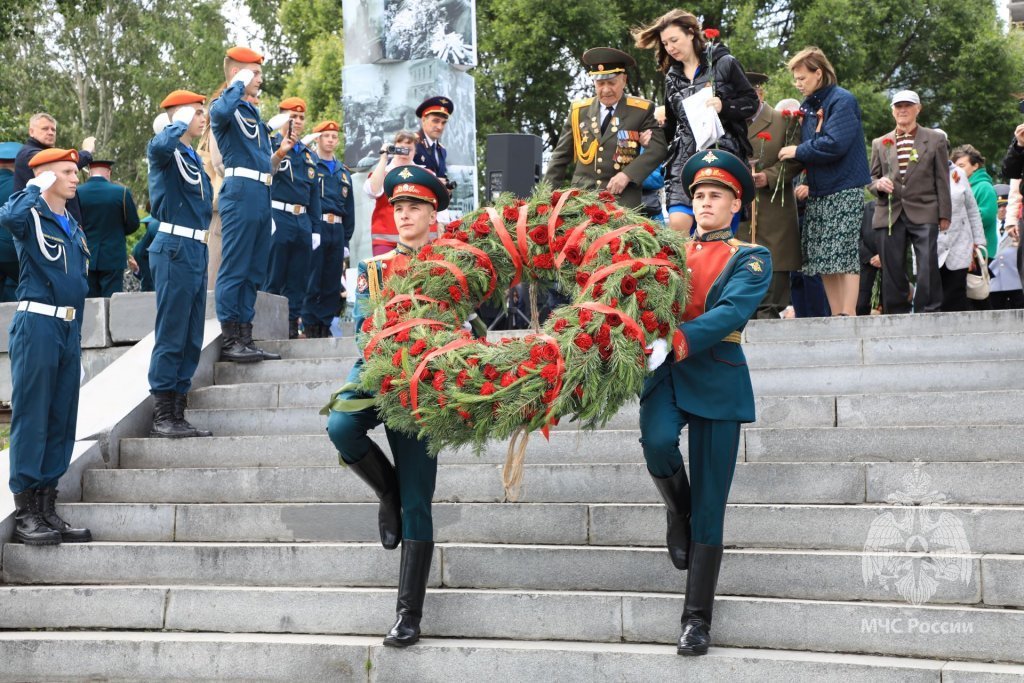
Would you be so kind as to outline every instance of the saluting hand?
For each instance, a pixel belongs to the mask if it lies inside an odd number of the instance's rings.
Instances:
[[[89,136],[83,140],[81,149],[90,153],[92,153],[95,151],[96,139],[94,136]]]
[[[196,112],[195,108],[188,106],[181,106],[174,114],[171,120],[175,123],[182,123],[189,125],[194,117]]]
[[[56,174],[52,171],[45,171],[27,182],[28,186],[40,187],[40,191],[45,191],[51,187],[55,182],[57,178]]]
[[[321,133],[312,133],[303,137],[302,140],[303,144],[308,146],[312,144],[316,140],[320,137]]]
[[[171,123],[170,119],[166,113],[161,113],[153,120],[153,133],[158,134],[164,130]]]
[[[606,190],[614,194],[621,194],[626,188],[630,182],[630,178],[624,173],[620,171],[607,182]]]
[[[255,76],[253,71],[249,69],[240,69],[232,79],[231,83],[237,82],[241,82],[246,88]]]
[[[277,131],[284,127],[290,120],[290,113],[280,113],[270,118],[267,124],[268,128],[272,131]]]

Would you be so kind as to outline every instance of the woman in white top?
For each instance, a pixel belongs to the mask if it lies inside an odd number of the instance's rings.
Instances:
[[[413,155],[415,151],[416,133],[409,131],[400,131],[395,134],[393,146],[395,150],[405,153],[388,155],[386,145],[380,151],[380,159],[364,183],[364,192],[376,202],[371,217],[371,233],[372,255],[376,256],[389,252],[397,246],[399,240],[394,218],[394,210],[383,190],[384,178],[391,169],[401,166],[413,165]],[[431,240],[436,236],[436,228],[431,230]]]
[[[949,230],[939,232],[937,253],[943,291],[942,312],[970,310],[966,292],[966,276],[971,263],[976,245],[984,245],[986,241],[980,213],[966,174],[950,162],[950,180],[952,207],[952,215]]]

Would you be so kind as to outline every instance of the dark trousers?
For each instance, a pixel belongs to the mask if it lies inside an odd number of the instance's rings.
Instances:
[[[392,453],[398,480],[402,511],[403,538],[421,541],[433,541],[433,530],[431,505],[436,482],[437,460],[428,455],[425,442],[389,428],[385,424],[385,431]],[[383,423],[374,406],[352,412],[331,411],[327,428],[329,437],[345,463],[357,463],[369,453],[372,444],[367,432]]]
[[[12,302],[17,301],[16,291],[19,277],[19,262],[16,260],[12,261],[0,261],[0,302]]]
[[[89,270],[88,275],[88,292],[87,296],[91,298],[108,298],[114,294],[123,291],[123,282],[124,272],[121,268],[120,270]]]
[[[765,297],[757,308],[756,319],[779,319],[783,310],[791,304],[790,271],[773,271],[771,283]]]
[[[820,275],[806,275],[800,272],[790,272],[792,304],[797,318],[818,317],[831,317],[831,312]]]
[[[10,327],[9,351],[12,382],[10,456],[10,490],[16,494],[31,489],[55,487],[69,465],[75,441],[79,392],[81,345],[80,320],[69,322],[52,317],[26,312],[16,312]]]
[[[341,292],[341,281],[344,257],[344,228],[339,224],[332,225],[320,223],[321,242],[319,248],[312,252],[309,275],[302,312],[303,324],[317,324],[330,326],[339,308]]]
[[[258,289],[265,281],[271,241],[271,221],[270,188],[255,181],[236,177],[225,178],[218,201],[222,225],[222,251],[215,292],[218,321],[248,323],[255,317],[255,303]]]
[[[155,282],[156,304],[155,341],[148,376],[151,392],[167,392],[188,393],[201,353],[205,320],[208,253],[206,244],[180,236],[160,235],[149,249],[151,271]]]
[[[966,295],[966,276],[969,269],[948,269],[945,265],[939,268],[943,296],[941,310],[945,312],[970,311],[970,301]]]
[[[640,409],[641,444],[649,472],[656,477],[663,478],[672,476],[684,465],[679,446],[679,440],[682,429],[688,427],[690,497],[691,501],[691,529],[693,542],[709,545],[722,545],[727,500],[735,470],[740,434],[740,423],[733,421],[711,420],[682,411],[676,405],[672,379],[670,375],[643,398]]]
[[[283,295],[288,299],[289,322],[297,321],[300,316],[309,276],[312,247],[311,230],[308,215],[296,216],[274,209],[273,214],[277,229],[274,234],[266,280],[261,288],[272,294]]]
[[[873,266],[869,264],[861,264],[858,298],[855,311],[857,316],[871,315],[871,303],[873,290],[879,269]]]
[[[887,314],[907,313],[911,311],[906,253],[908,240],[912,244],[917,262],[917,280],[912,309],[916,312],[935,312],[941,310],[942,298],[942,285],[938,270],[937,251],[938,224],[915,224],[908,221],[903,213],[894,221],[890,236],[888,228],[880,228],[879,248],[882,264],[882,294],[883,312]]]
[[[991,292],[989,299],[990,299],[994,310],[1006,310],[1024,308],[1024,293],[1021,289],[1007,291]]]

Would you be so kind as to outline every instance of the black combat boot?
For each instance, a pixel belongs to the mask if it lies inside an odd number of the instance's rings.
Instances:
[[[89,529],[72,527],[56,512],[56,502],[59,491],[55,488],[38,489],[39,504],[42,517],[48,526],[58,532],[63,543],[84,543],[93,541]]]
[[[175,420],[175,392],[153,392],[153,419],[150,437],[167,438],[182,438],[195,436],[195,431],[189,428]]]
[[[349,468],[372,489],[379,499],[378,520],[381,543],[385,549],[395,549],[401,540],[402,523],[401,518],[401,505],[396,471],[391,463],[376,444],[371,442],[370,451],[357,463],[347,463]]]
[[[259,354],[261,360],[281,360],[281,355],[266,351],[256,346],[252,338],[253,329],[253,325],[250,321],[249,323],[239,323],[240,342],[250,351]]]
[[[50,527],[46,522],[41,513],[39,496],[36,489],[30,489],[14,495],[15,503],[15,516],[16,526],[13,534],[12,541],[22,543],[26,545],[55,545],[61,543],[61,533]]]
[[[432,558],[434,542],[403,539],[396,621],[383,641],[384,645],[395,647],[406,647],[419,641],[423,604]]]
[[[677,569],[684,570],[688,568],[688,555],[691,537],[690,524],[690,490],[685,468],[681,465],[679,470],[670,477],[662,478],[651,476],[666,506],[667,527],[666,542],[672,563]]]
[[[289,320],[288,340],[299,339],[299,327],[298,320]]]
[[[240,338],[240,323],[234,322],[222,322],[221,326],[223,339],[221,351],[220,360],[243,363],[262,361],[264,357],[260,352],[247,348]]]
[[[183,415],[187,406],[187,394],[174,392],[174,421],[192,432],[190,436],[199,437],[208,437],[212,436],[212,432],[205,430],[200,430],[187,421]]]
[[[677,654],[690,656],[706,654],[711,642],[710,635],[715,591],[723,555],[723,546],[716,546],[693,543],[690,550],[689,566],[683,612],[681,617],[682,631],[677,647]]]

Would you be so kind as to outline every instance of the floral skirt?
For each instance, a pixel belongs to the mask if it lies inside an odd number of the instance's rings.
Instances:
[[[864,209],[864,194],[862,188],[852,188],[829,195],[807,198],[802,237],[803,273],[810,275],[821,274],[856,274],[860,272],[859,251],[859,238]]]

